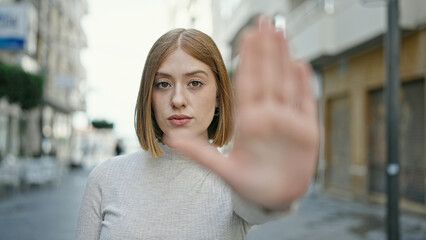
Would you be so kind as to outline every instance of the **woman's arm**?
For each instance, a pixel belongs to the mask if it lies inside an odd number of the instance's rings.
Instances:
[[[102,182],[105,181],[106,170],[106,166],[105,162],[98,166],[93,170],[89,176],[85,191],[81,205],[77,224],[76,235],[76,240],[98,240],[100,233],[103,219],[101,210],[102,198]]]
[[[259,27],[246,30],[243,34],[240,45],[240,63],[236,72],[235,87],[237,100],[236,109],[236,129],[234,145],[228,157],[221,156],[214,147],[193,137],[180,137],[170,144],[180,151],[223,177],[236,192],[245,198],[268,209],[275,209],[288,206],[303,194],[308,187],[316,165],[318,147],[319,143],[319,128],[317,116],[316,104],[311,88],[311,71],[308,64],[292,59],[289,52],[288,45],[283,33],[276,30],[270,21],[264,19],[259,22]]]
[[[254,203],[247,199],[243,197],[234,191],[232,193],[232,201],[234,212],[242,218],[250,226],[263,224],[267,222],[281,218],[293,212],[297,209],[297,201],[287,205],[282,205],[278,208],[272,209],[268,209],[258,204]]]

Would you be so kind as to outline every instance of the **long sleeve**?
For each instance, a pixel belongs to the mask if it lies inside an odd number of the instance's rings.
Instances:
[[[233,208],[236,214],[237,214],[249,224],[249,226],[262,224],[282,217],[288,214],[293,211],[297,207],[297,203],[292,203],[287,206],[283,206],[283,208],[279,210],[267,210],[261,206],[253,203],[242,197],[234,191],[232,191],[232,202]]]
[[[86,186],[80,209],[77,225],[76,234],[76,240],[98,240],[99,238],[103,218],[101,210],[102,202],[102,185],[105,181],[106,175],[106,168],[107,164],[105,162],[93,169],[89,176]]]
[[[137,239],[243,239],[252,225],[261,224],[279,217],[283,216],[282,212],[265,210],[258,205],[251,203],[240,197],[232,196],[232,190],[224,180],[207,169],[165,147],[165,154],[159,158],[152,158],[148,152],[141,151],[133,154],[118,156],[104,162],[94,169],[89,177],[82,203],[78,220],[76,236],[76,240]]]

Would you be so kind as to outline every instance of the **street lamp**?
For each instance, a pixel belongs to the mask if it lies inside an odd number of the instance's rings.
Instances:
[[[387,158],[386,175],[387,205],[386,220],[387,240],[399,240],[400,235],[399,230],[399,190],[398,186],[399,166],[399,148],[398,144],[399,134],[399,121],[398,117],[400,96],[399,97],[400,87],[400,68],[399,64],[400,56],[400,42],[399,11],[398,0],[361,0],[364,5],[369,6],[380,6],[387,5],[387,29],[384,40],[385,52],[386,87],[385,88],[386,120],[386,148]]]
[[[386,53],[386,100],[386,107],[387,151],[387,166],[386,170],[387,176],[387,192],[388,196],[387,207],[387,226],[388,240],[399,240],[399,191],[398,187],[399,165],[399,148],[398,144],[399,134],[399,119],[398,119],[400,96],[400,68],[399,64],[400,56],[400,41],[399,16],[399,11],[398,0],[388,0],[387,7],[387,14],[388,30],[386,33],[385,43]]]

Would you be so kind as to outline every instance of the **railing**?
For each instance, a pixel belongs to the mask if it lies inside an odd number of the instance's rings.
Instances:
[[[356,0],[308,0],[295,9],[286,16],[288,35],[296,57],[311,61],[322,56],[328,56],[337,54],[352,48],[367,41],[371,40],[383,33],[385,30],[384,8],[368,8],[362,5],[360,1]]]
[[[302,31],[303,31],[306,26],[311,24],[320,17],[323,12],[324,8],[324,0],[307,0],[300,5],[292,11],[286,16],[287,28],[291,31],[292,35],[296,35]]]

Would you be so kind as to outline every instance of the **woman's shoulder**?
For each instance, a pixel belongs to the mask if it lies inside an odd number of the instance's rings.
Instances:
[[[146,152],[142,150],[128,154],[122,155],[120,155],[112,157],[104,162],[104,164],[109,164],[115,166],[113,167],[117,167],[121,165],[137,162],[139,162],[147,158],[147,152]]]
[[[120,171],[124,169],[134,169],[136,165],[140,164],[145,159],[147,158],[147,154],[146,152],[141,150],[130,154],[115,156],[108,159],[102,162],[95,167],[93,169],[90,174],[91,177],[104,176],[112,174],[117,171]]]

